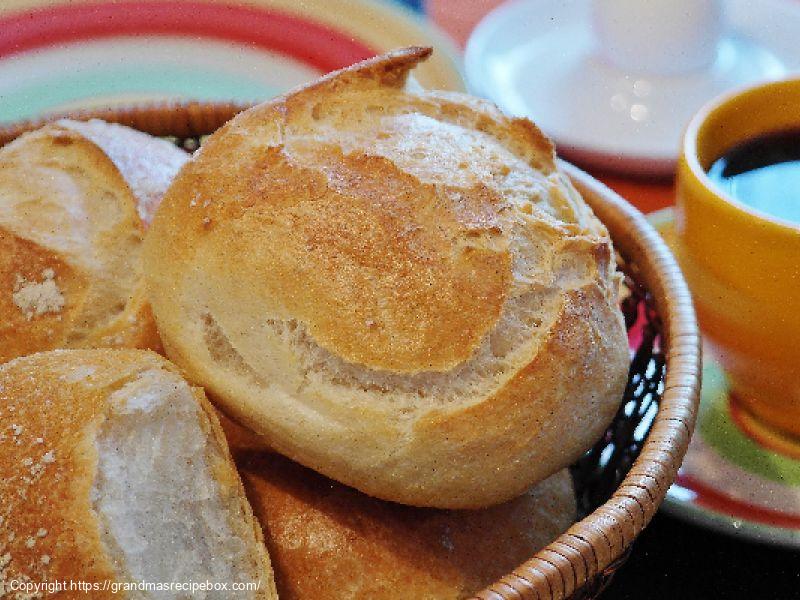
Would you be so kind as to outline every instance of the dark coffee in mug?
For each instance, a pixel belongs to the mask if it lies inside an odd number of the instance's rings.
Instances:
[[[708,171],[709,178],[730,196],[744,204],[766,214],[800,224],[800,129],[792,129],[758,136],[734,146],[714,162]]]

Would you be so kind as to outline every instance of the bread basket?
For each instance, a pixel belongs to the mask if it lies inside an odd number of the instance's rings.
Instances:
[[[674,479],[693,431],[700,389],[700,338],[688,289],[670,252],[642,215],[607,187],[565,162],[563,168],[610,231],[619,255],[620,270],[624,271],[627,291],[622,303],[633,355],[628,384],[617,415],[603,437],[572,468],[581,520],[521,566],[476,595],[483,600],[576,599],[597,598],[626,557],[637,536],[649,522]],[[195,149],[204,135],[210,134],[246,106],[230,103],[190,103],[144,105],[75,112],[64,116],[77,119],[97,118],[121,123],[154,135],[174,138],[187,152]],[[44,121],[29,121],[0,129],[0,146],[24,132],[39,127]]]

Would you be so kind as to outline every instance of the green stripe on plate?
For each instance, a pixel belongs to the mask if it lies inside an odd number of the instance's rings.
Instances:
[[[788,486],[800,486],[800,461],[776,453],[760,446],[744,434],[731,419],[728,406],[728,389],[724,373],[710,361],[706,361],[703,372],[703,399],[698,416],[699,431],[705,441],[721,454],[725,459],[747,471],[758,475],[766,479]]]
[[[99,69],[68,76],[54,76],[47,80],[20,87],[2,96],[2,112],[0,120],[11,121],[28,118],[63,105],[86,100],[96,104],[98,99],[122,95],[163,97],[167,96],[213,100],[233,100],[250,101],[269,98],[285,90],[253,79],[212,70],[193,70],[167,65],[130,65],[122,69]]]

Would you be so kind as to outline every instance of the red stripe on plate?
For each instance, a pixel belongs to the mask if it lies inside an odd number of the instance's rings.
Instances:
[[[289,56],[325,72],[341,68],[375,55],[375,51],[349,35],[303,18],[275,11],[251,7],[202,2],[139,1],[133,2],[58,5],[0,17],[0,57],[57,44],[107,37],[150,34],[209,37],[253,45]]]
[[[680,473],[676,479],[677,484],[695,493],[697,504],[713,511],[734,517],[761,524],[793,530],[800,530],[800,517],[750,504],[731,497],[689,476]]]

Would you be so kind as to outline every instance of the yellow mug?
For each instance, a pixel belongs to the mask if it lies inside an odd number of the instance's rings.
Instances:
[[[706,171],[715,160],[739,143],[770,132],[800,128],[800,78],[767,83],[730,93],[710,102],[693,118],[686,131],[678,167],[678,189],[675,228],[677,237],[676,251],[693,294],[701,327],[712,345],[712,349],[728,374],[734,394],[741,406],[760,422],[800,441],[800,223],[787,222],[752,209],[723,192],[708,178]]]

